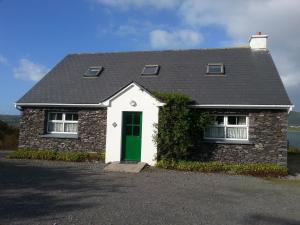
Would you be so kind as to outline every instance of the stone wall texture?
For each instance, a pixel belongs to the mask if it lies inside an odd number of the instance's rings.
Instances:
[[[106,109],[62,109],[30,108],[25,108],[22,113],[20,127],[19,148],[60,150],[105,151],[106,127]],[[198,158],[202,160],[209,160],[233,163],[274,163],[282,165],[287,165],[287,125],[288,113],[283,110],[204,110],[216,115],[245,115],[249,116],[249,143],[208,143],[203,141],[194,149]],[[78,138],[74,139],[64,138],[42,137],[46,132],[46,117],[48,111],[63,111],[78,112],[79,117],[78,124]]]
[[[245,115],[249,116],[249,143],[245,144],[211,143],[202,142],[196,149],[200,154],[202,159],[207,160],[213,160],[232,163],[274,163],[286,166],[287,164],[287,139],[288,117],[287,111],[281,110],[210,110],[206,110],[213,114],[228,115]]]
[[[21,118],[20,125],[19,148],[27,148],[39,150],[71,150],[94,151],[105,151],[106,133],[106,109],[88,109],[68,108],[66,109],[28,108],[23,109]],[[78,138],[65,138],[45,137],[46,131],[47,112],[78,112]]]

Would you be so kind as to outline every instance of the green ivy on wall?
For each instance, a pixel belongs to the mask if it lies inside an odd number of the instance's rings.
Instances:
[[[154,137],[158,150],[157,155],[157,159],[185,160],[189,158],[190,150],[202,137],[204,128],[211,123],[213,118],[207,113],[189,107],[193,102],[189,97],[179,93],[160,93],[155,93],[156,97],[166,104],[160,108],[158,125],[156,123],[157,131]]]

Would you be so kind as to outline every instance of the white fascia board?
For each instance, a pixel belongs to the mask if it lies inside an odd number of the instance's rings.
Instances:
[[[101,103],[97,104],[72,104],[56,103],[15,103],[15,107],[29,106],[33,106],[37,107],[40,106],[57,107],[89,107],[96,108],[105,107],[107,106]]]
[[[199,105],[192,105],[189,107],[196,108],[229,108],[246,109],[286,109],[290,111],[295,106],[293,105],[247,105],[229,104],[203,104]]]
[[[148,91],[144,88],[138,84],[134,82],[133,82],[129,84],[119,91],[109,98],[103,102],[101,103],[106,106],[110,106],[111,101],[116,98],[120,96],[123,93],[135,86],[136,86],[142,90],[143,91],[150,95],[151,97],[155,99],[157,107],[158,106],[163,106],[166,104],[160,101]]]
[[[128,85],[116,93],[108,99],[104,101],[97,104],[72,104],[52,103],[15,103],[15,106],[16,108],[21,107],[31,106],[36,107],[40,106],[51,107],[76,107],[93,108],[97,108],[106,107],[110,106],[110,102],[114,99],[121,95],[123,93],[135,86],[139,87],[140,89],[144,91],[156,100],[156,105],[159,106],[163,106],[166,104],[160,101],[143,87],[134,82],[133,82]]]

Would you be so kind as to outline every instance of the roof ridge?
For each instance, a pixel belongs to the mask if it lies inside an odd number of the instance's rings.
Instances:
[[[147,53],[152,53],[171,52],[175,52],[194,51],[201,51],[218,50],[222,50],[241,49],[249,49],[251,48],[247,45],[243,46],[230,47],[216,48],[200,48],[182,49],[178,49],[160,50],[149,50],[125,51],[121,51],[103,52],[84,52],[70,53],[67,55],[86,55],[105,54],[122,54]]]

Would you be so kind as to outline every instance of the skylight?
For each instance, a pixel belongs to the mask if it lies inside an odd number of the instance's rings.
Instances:
[[[145,65],[141,74],[141,75],[146,76],[157,75],[159,71],[159,65]]]
[[[87,71],[84,73],[84,77],[95,77],[99,76],[103,69],[103,67],[101,66],[96,66],[92,67],[89,67]]]
[[[225,70],[224,72],[224,65],[221,63],[209,63],[211,64],[207,64],[207,69],[206,73],[209,74],[224,74]]]

